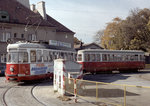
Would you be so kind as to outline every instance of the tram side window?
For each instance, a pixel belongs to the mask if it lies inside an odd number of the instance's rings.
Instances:
[[[26,52],[22,52],[20,53],[19,54],[19,62],[22,63],[28,62],[28,53]]]
[[[57,52],[56,54],[56,58],[59,59],[60,57],[60,52]]]
[[[86,62],[90,61],[90,54],[84,54],[84,61]]]
[[[85,54],[84,57],[84,61],[86,61],[87,63],[88,59],[88,54]]]
[[[145,61],[145,59],[144,55],[140,55],[140,61]]]
[[[122,59],[122,61],[126,61],[126,59],[125,55],[121,55]]]
[[[57,53],[55,52],[53,52],[53,60],[57,59]]]
[[[129,61],[130,61],[130,55],[126,55],[126,59],[124,60]]]
[[[138,61],[138,55],[135,55],[135,61]]]
[[[64,59],[68,60],[67,59],[67,53],[64,53]]]
[[[49,59],[48,57],[48,62],[52,62],[53,61],[53,57],[52,52],[49,52],[49,57],[48,55]]]
[[[103,61],[107,61],[107,55],[106,54],[102,54],[102,59]]]
[[[110,54],[107,54],[107,61],[110,61]]]
[[[71,60],[71,53],[68,54],[68,59]]]
[[[132,54],[130,57],[130,61],[134,61],[134,56]]]
[[[37,51],[33,50],[30,52],[30,56],[31,62],[36,62],[36,52]]]
[[[42,51],[41,50],[37,50],[37,57],[36,55],[37,59],[37,62],[42,62]]]
[[[48,62],[49,56],[48,52],[49,54],[49,52],[45,50],[43,52],[43,58],[44,62]]]
[[[78,61],[82,61],[82,54],[78,54]]]
[[[117,54],[117,61],[122,61],[122,56],[119,54]]]
[[[101,59],[100,54],[96,54],[96,61],[100,61]]]
[[[60,54],[60,58],[63,59],[64,59],[64,53],[62,51]]]
[[[90,58],[92,62],[96,61],[95,54],[90,54],[91,56],[91,58]]]
[[[73,53],[71,53],[71,60],[75,60],[73,58]]]
[[[110,54],[110,61],[114,61],[114,54]]]

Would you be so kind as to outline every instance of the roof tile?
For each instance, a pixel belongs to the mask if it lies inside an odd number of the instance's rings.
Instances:
[[[73,32],[60,23],[54,19],[52,17],[48,16],[48,20],[44,20],[40,15],[39,13],[35,13],[20,3],[15,0],[0,0],[0,11],[4,11],[8,12],[9,16],[9,20],[10,19],[8,23],[17,24],[22,24],[27,25],[25,24],[34,25],[39,25],[40,23],[40,26],[55,27],[56,27],[56,31],[61,32],[68,32],[75,33]],[[0,21],[0,22],[4,22],[2,21]]]

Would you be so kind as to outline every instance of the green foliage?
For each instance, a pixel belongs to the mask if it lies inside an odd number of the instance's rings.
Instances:
[[[100,39],[102,47],[106,48],[107,49],[116,49],[120,50],[123,49],[134,50],[138,50],[149,51],[150,49],[150,14],[150,10],[146,8],[144,9],[135,9],[131,11],[129,16],[124,20],[121,19],[117,17],[112,20],[112,22],[108,23],[106,28],[104,31],[103,35],[101,35]]]

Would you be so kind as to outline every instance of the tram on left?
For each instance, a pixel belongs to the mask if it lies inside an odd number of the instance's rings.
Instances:
[[[52,49],[47,46],[43,45],[44,44],[31,43],[23,42],[25,43],[20,42],[13,44],[9,44],[7,47],[8,56],[6,66],[6,70],[5,74],[6,80],[12,81],[23,82],[27,81],[44,79],[53,78],[54,59],[63,58],[61,59],[74,60],[75,62],[76,58],[76,52],[72,50],[67,51],[65,50]]]

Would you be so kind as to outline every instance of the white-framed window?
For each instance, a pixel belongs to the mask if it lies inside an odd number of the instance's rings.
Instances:
[[[36,51],[35,50],[31,50],[30,53],[30,61],[32,62],[36,62]]]
[[[37,62],[42,62],[42,51],[41,50],[37,50],[36,53],[36,58]]]
[[[1,63],[6,63],[6,54],[1,54]]]
[[[43,60],[44,62],[48,62],[49,58],[49,51],[45,50],[43,52]]]
[[[3,32],[2,34],[3,38],[2,36],[2,41],[5,42],[10,38],[11,38],[11,33],[7,32]]]
[[[32,41],[36,41],[37,39],[36,35],[34,34],[29,34],[28,37],[28,39]]]

